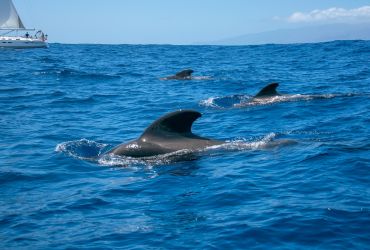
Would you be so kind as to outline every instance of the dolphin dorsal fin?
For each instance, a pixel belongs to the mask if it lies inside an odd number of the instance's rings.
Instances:
[[[270,83],[270,84],[266,86],[261,90],[259,91],[257,95],[254,96],[256,97],[271,96],[280,95],[276,90],[276,88],[280,85],[277,83]]]
[[[191,77],[191,75],[194,71],[190,69],[185,69],[187,70],[184,70],[175,74],[177,75],[175,76],[180,77]]]
[[[161,117],[152,123],[144,132],[141,137],[149,135],[154,135],[159,133],[163,131],[182,134],[186,134],[191,133],[191,129],[193,122],[201,116],[199,112],[192,110],[181,110],[169,113]]]

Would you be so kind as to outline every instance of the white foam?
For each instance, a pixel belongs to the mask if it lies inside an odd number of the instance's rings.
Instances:
[[[205,100],[200,101],[199,104],[202,106],[209,107],[218,108],[222,108],[216,104],[215,101],[215,100],[219,98],[220,97],[211,97]]]
[[[283,102],[302,101],[308,101],[316,99],[329,99],[339,97],[347,96],[351,96],[353,95],[333,94],[313,95],[312,95],[293,94],[295,95],[283,95],[264,98],[256,98],[251,101],[236,103],[238,104],[234,104],[234,107],[242,107],[249,106],[262,105],[266,105]]]
[[[134,166],[138,166],[138,167],[142,166],[150,168],[157,165],[165,165],[181,160],[190,159],[186,157],[191,157],[191,155],[197,151],[193,151],[185,149],[165,154],[147,157],[136,158],[132,157],[124,156],[120,156],[112,154],[108,154],[104,155],[98,160],[99,164],[106,166],[126,166],[124,167],[130,166],[130,167]]]
[[[338,97],[349,97],[357,95],[350,92],[350,94],[333,94],[311,95],[304,95],[300,94],[288,95],[282,95],[270,97],[260,98],[254,98],[248,95],[236,95],[220,97],[211,97],[205,100],[199,101],[199,105],[207,107],[218,108],[226,108],[230,105],[223,106],[222,103],[225,99],[229,99],[231,103],[230,107],[239,108],[251,106],[269,105],[282,102],[303,101],[308,101],[316,99],[330,99]]]
[[[227,141],[224,144],[213,146],[206,148],[206,150],[219,150],[221,149],[229,151],[229,150],[233,151],[235,150],[239,151],[248,150],[254,150],[263,149],[269,147],[268,145],[275,139],[277,135],[274,133],[270,133],[260,139],[258,139],[254,141],[247,141],[246,139],[242,139]]]
[[[141,147],[136,143],[132,143],[128,145],[127,144],[126,148],[133,149],[138,149]]]
[[[109,144],[98,143],[94,141],[86,139],[82,139],[74,141],[69,141],[58,144],[55,149],[56,152],[62,152],[79,159],[87,160],[91,160],[97,158],[103,151],[108,145]]]
[[[191,79],[194,80],[211,80],[214,79],[210,76],[192,76]]]

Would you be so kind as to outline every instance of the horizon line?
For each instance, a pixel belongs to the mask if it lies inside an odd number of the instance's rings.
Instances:
[[[322,41],[314,42],[297,42],[277,43],[271,42],[271,43],[249,44],[209,44],[205,43],[187,44],[155,43],[97,43],[91,42],[83,43],[85,42],[80,43],[68,42],[48,42],[48,44],[53,44],[74,45],[111,45],[118,46],[122,45],[139,46],[218,46],[216,47],[225,46],[234,46],[232,47],[241,46],[251,46],[272,45],[291,45],[306,44],[323,43],[340,42],[347,41],[345,42],[354,41],[370,41],[370,39],[337,39],[335,40]]]

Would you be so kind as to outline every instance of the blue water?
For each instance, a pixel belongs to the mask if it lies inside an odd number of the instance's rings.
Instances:
[[[90,249],[109,248],[132,249],[370,249],[370,41],[337,41],[316,44],[243,46],[237,47],[209,46],[74,45],[52,44],[49,49],[25,50],[0,50],[0,249]],[[224,145],[195,152],[187,159],[178,158],[183,152],[146,159],[133,159],[103,155],[106,151],[118,144],[138,137],[149,124],[164,114],[179,109],[195,109],[203,114],[195,123],[192,131],[198,135],[227,141]],[[260,102],[251,102],[251,97],[269,82],[280,82],[278,90],[285,96]],[[159,79],[186,68],[195,69],[193,81],[163,81]]]

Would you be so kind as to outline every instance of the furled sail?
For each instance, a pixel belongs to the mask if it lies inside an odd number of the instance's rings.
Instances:
[[[18,14],[12,1],[13,0],[0,0],[0,28],[11,29],[23,29],[25,28]]]

